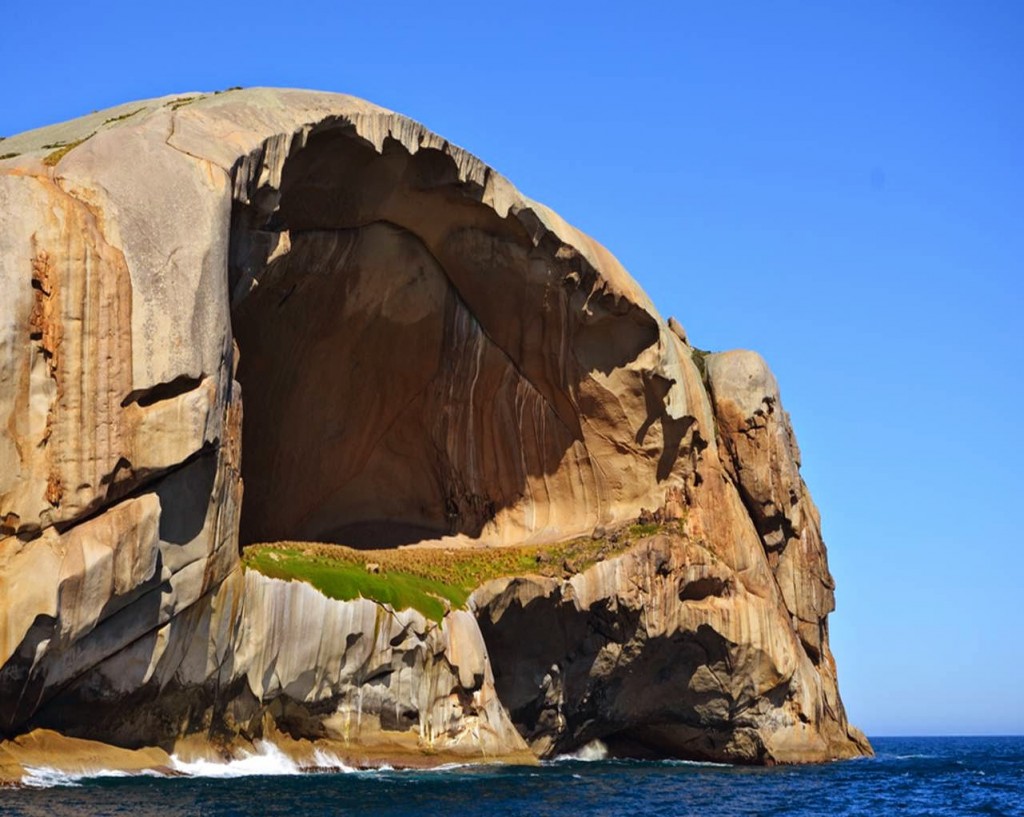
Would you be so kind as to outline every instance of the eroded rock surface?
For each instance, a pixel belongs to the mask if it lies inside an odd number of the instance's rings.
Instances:
[[[453,610],[439,623],[428,621],[414,609],[397,611],[368,600],[335,601],[306,584],[267,578],[253,571],[235,571],[213,592],[164,625],[88,669],[35,716],[35,723],[78,737],[92,736],[124,747],[153,743],[170,749],[190,733],[206,733],[228,751],[242,738],[252,740],[281,732],[294,740],[316,741],[336,755],[356,762],[376,759],[403,762],[423,751],[448,759],[520,760],[529,753],[494,692],[492,674],[476,619],[467,611]]]
[[[743,763],[795,762],[812,758],[848,758],[870,750],[862,735],[847,724],[833,684],[798,643],[787,611],[766,578],[721,558],[709,544],[688,534],[684,523],[678,532],[657,534],[623,555],[603,561],[566,581],[528,576],[495,581],[477,591],[473,599],[494,666],[498,694],[535,752],[544,758],[572,751],[599,739],[617,754],[639,757],[675,757]]]
[[[773,378],[758,356],[744,351],[696,358],[678,321],[666,322],[612,255],[473,157],[409,119],[351,97],[313,92],[253,89],[142,101],[4,140],[0,169],[0,568],[0,734],[9,738],[39,725],[128,745],[163,745],[196,733],[228,742],[268,734],[487,757],[516,756],[525,746],[512,721],[539,754],[568,750],[598,736],[627,749],[754,762],[818,760],[870,750],[846,724],[828,644],[827,616],[835,604],[816,510],[799,475],[799,454]],[[340,602],[240,570],[239,544],[288,538],[381,547],[443,537],[446,547],[552,542],[657,516],[675,531],[564,581],[522,577],[479,590],[476,603],[485,638],[468,612],[451,611],[440,625],[366,601]]]

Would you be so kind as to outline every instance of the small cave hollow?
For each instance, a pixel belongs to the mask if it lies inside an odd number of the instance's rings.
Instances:
[[[241,545],[282,540],[320,541],[361,548],[390,547],[456,534],[477,537],[501,510],[521,501],[529,477],[554,471],[581,433],[571,388],[576,371],[549,349],[571,335],[567,295],[552,268],[538,263],[537,251],[521,224],[481,203],[479,186],[460,181],[455,161],[439,150],[421,149],[413,155],[390,138],[380,153],[342,123],[315,131],[284,160],[279,186],[264,185],[233,209],[229,282],[243,406]],[[545,323],[536,323],[545,299],[549,301]],[[552,311],[550,298],[562,298]]]

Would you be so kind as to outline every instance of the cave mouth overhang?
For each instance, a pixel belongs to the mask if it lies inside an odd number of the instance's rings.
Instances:
[[[413,153],[389,137],[379,151],[342,120],[315,127],[284,161],[279,185],[264,184],[232,211],[229,283],[243,403],[241,543],[308,539],[360,547],[389,547],[460,533],[475,538],[504,510],[525,501],[531,479],[556,472],[569,450],[584,445],[577,385],[588,372],[622,367],[659,339],[658,320],[628,299],[607,294],[591,265],[548,233],[537,242],[519,218],[500,214],[483,201],[483,187],[461,178],[457,162],[445,151],[424,147]]]

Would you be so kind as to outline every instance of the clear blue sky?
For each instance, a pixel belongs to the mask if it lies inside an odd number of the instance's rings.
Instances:
[[[487,160],[520,187],[605,243],[643,284],[665,315],[677,315],[699,347],[758,349],[775,369],[804,453],[804,474],[819,505],[838,589],[831,631],[848,713],[870,734],[1024,733],[1024,540],[1020,518],[1024,445],[1018,417],[1024,402],[1024,2],[731,3],[327,2],[121,4],[4,0],[0,38],[4,81],[0,133],[10,134],[136,98],[241,85],[309,87],[353,93],[412,116]]]

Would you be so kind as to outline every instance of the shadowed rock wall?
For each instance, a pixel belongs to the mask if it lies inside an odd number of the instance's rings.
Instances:
[[[241,353],[239,376],[247,395],[244,446],[247,494],[242,523],[243,542],[303,538],[359,545],[399,544],[457,534],[503,542],[559,538],[634,515],[658,486],[650,455],[659,439],[638,448],[633,425],[581,407],[581,400],[606,407],[612,401],[642,424],[651,410],[661,414],[664,395],[646,381],[658,370],[663,339],[657,317],[624,296],[614,296],[580,253],[541,228],[531,211],[503,215],[483,201],[487,188],[462,175],[455,155],[426,145],[414,152],[391,136],[377,150],[344,122],[328,121],[313,128],[282,160],[279,185],[260,185],[235,207],[231,273],[235,330]],[[616,447],[634,447],[629,479],[608,478],[592,460]],[[603,392],[607,377],[617,377],[615,397]]]

